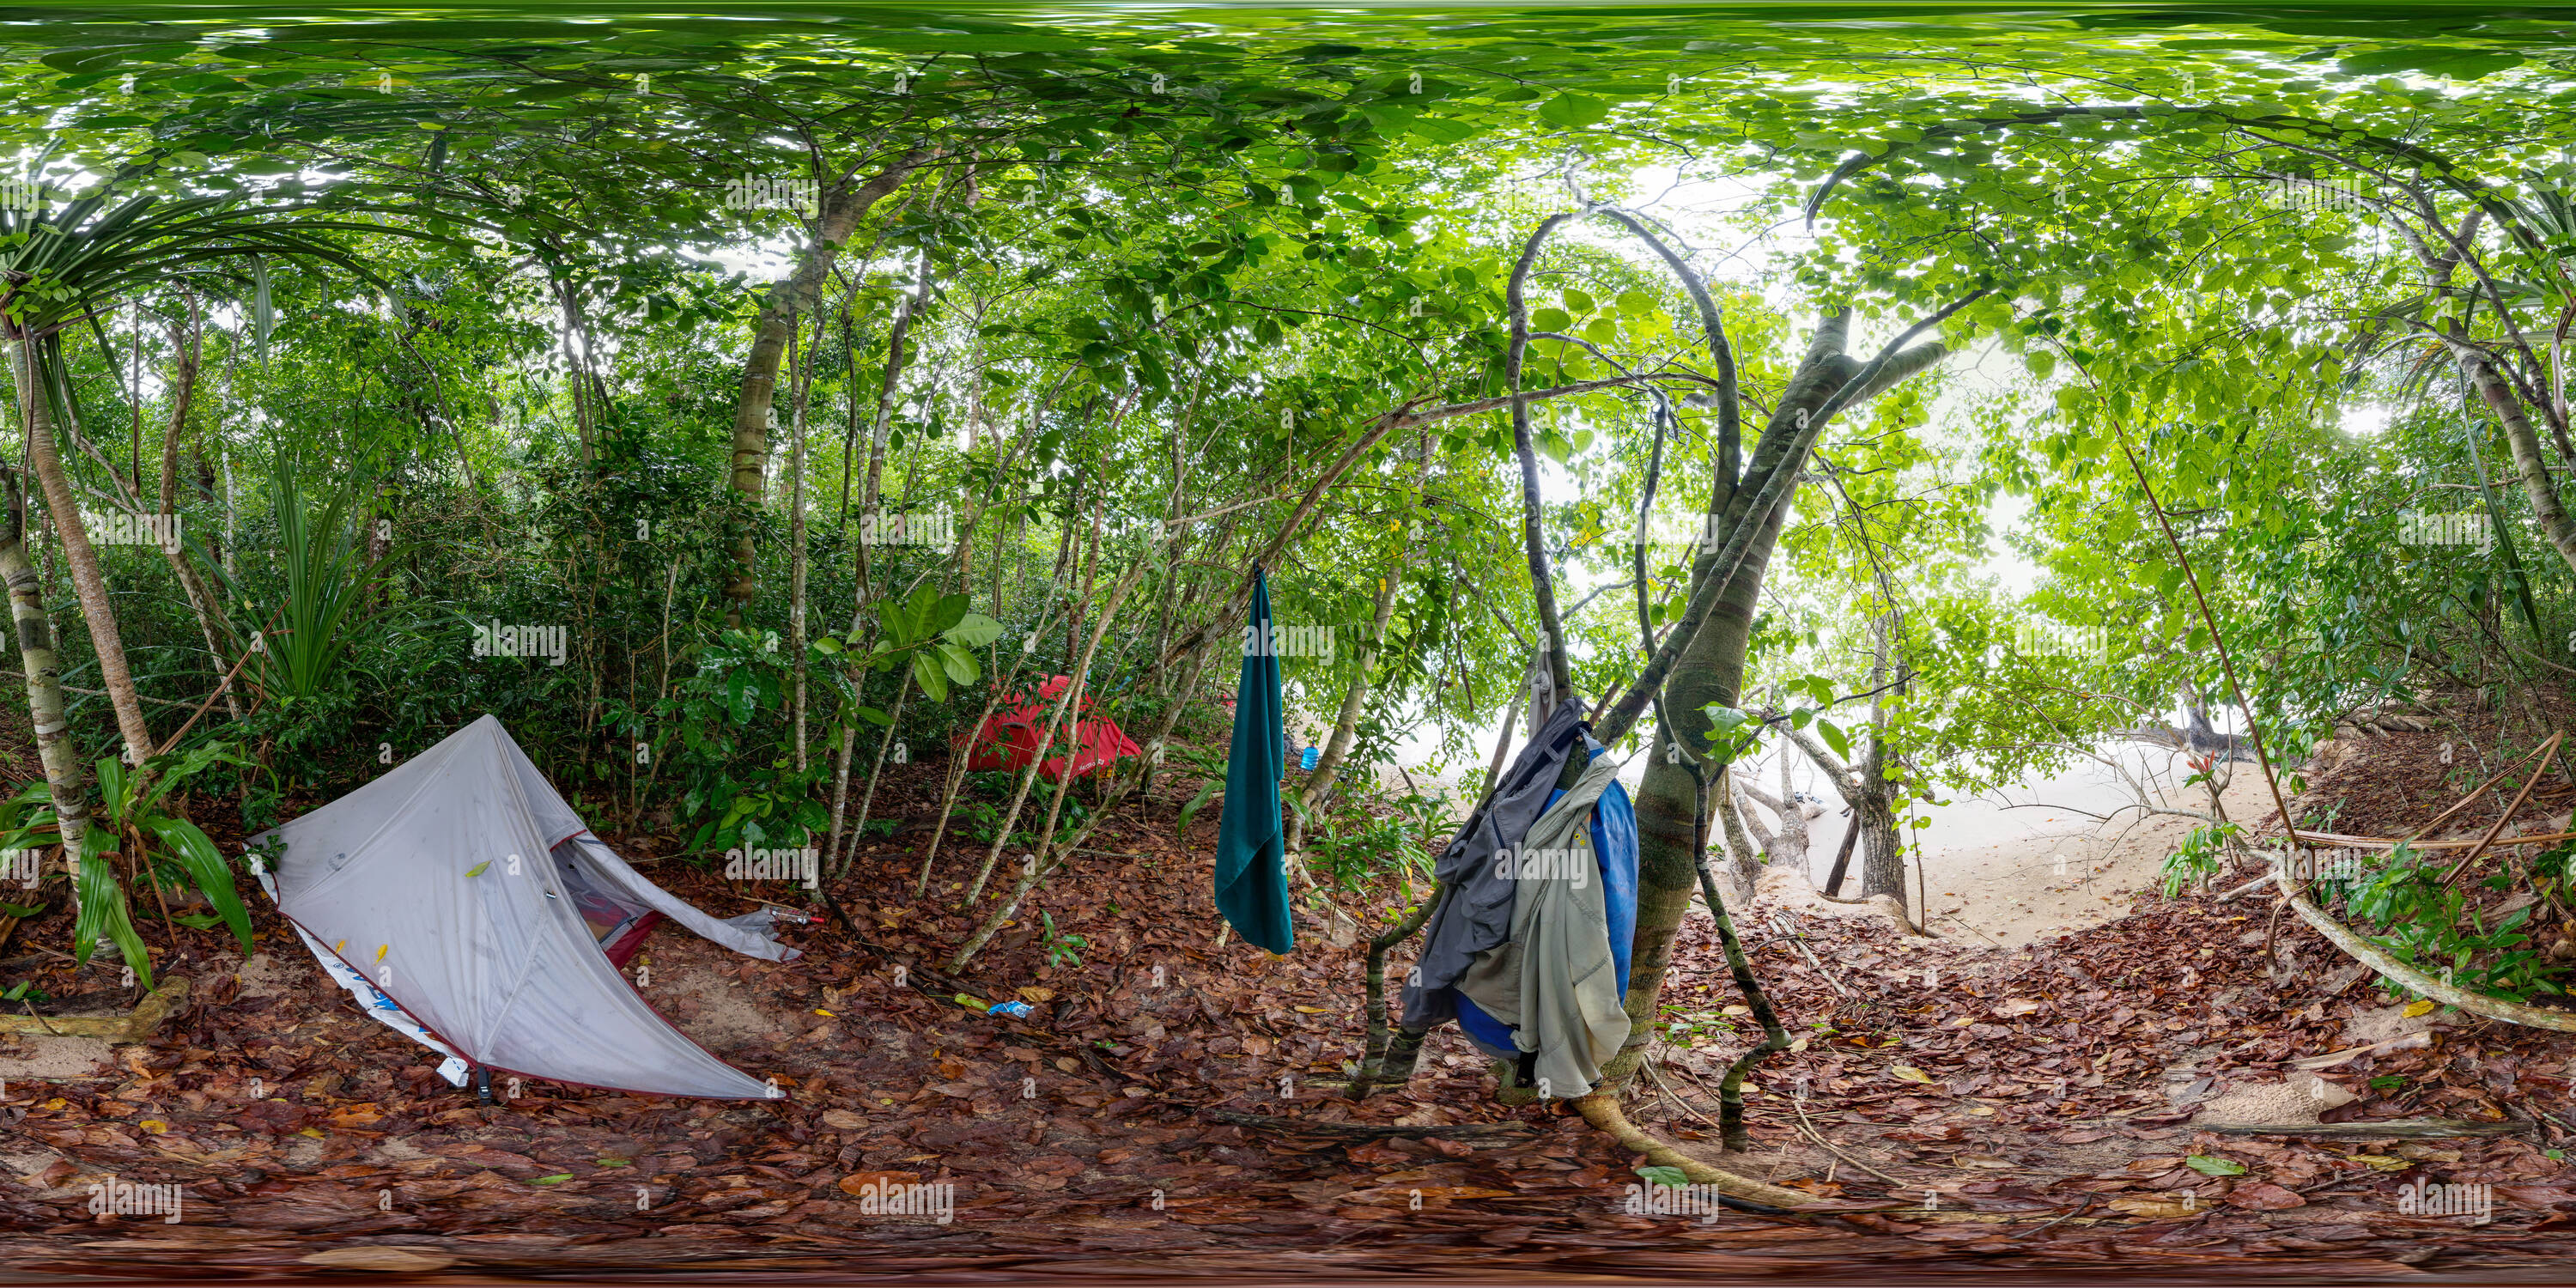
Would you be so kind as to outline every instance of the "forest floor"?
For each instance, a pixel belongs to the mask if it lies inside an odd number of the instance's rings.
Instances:
[[[22,1274],[183,1277],[445,1270],[486,1276],[741,1271],[807,1277],[1550,1275],[1851,1278],[2116,1266],[2126,1273],[2373,1279],[2558,1266],[2576,1249],[2576,1179],[2562,1162],[2576,1037],[2395,1007],[2329,945],[2265,900],[2135,895],[2128,916],[2018,948],[1919,937],[1780,881],[1737,917],[1799,1046],[1754,1074],[1749,1152],[1717,1151],[1715,1077],[1750,1037],[1705,914],[1688,922],[1666,996],[1670,1038],[1630,1117],[1717,1164],[1815,1194],[1835,1215],[1632,1216],[1633,1157],[1557,1105],[1509,1108],[1491,1100],[1485,1060],[1451,1029],[1434,1036],[1413,1085],[1354,1104],[1319,1086],[1359,1051],[1362,956],[1306,925],[1286,958],[1216,939],[1206,812],[1186,843],[1172,836],[1174,797],[1116,817],[965,974],[983,998],[1036,1002],[1028,1022],[991,1018],[894,980],[896,959],[936,963],[968,930],[952,890],[982,856],[951,848],[928,900],[909,897],[927,826],[867,846],[837,892],[884,956],[823,923],[786,931],[807,955],[784,965],[744,959],[664,926],[645,947],[646,997],[706,1047],[793,1094],[759,1103],[692,1101],[532,1084],[490,1108],[436,1080],[425,1052],[356,1012],[263,905],[258,953],[246,965],[228,938],[184,929],[161,969],[193,979],[193,1003],[144,1047],[21,1037],[0,1052],[0,1262]],[[2429,732],[2370,742],[2323,777],[2299,810],[2341,799],[2340,831],[2402,825],[2448,802]],[[2330,1123],[2437,1116],[2489,1133],[2425,1139],[2219,1132],[2212,1122]],[[751,906],[738,885],[653,853],[656,837],[611,838],[651,877],[721,917]],[[0,974],[65,991],[60,913],[24,925]],[[954,1220],[864,1215],[855,1195],[872,1181],[953,1185]],[[2403,1214],[2399,1187],[2429,1182],[2491,1186],[2492,1220]],[[177,1184],[180,1217],[92,1215],[92,1185]],[[926,824],[939,767],[915,765],[882,796]],[[1334,1140],[1332,1126],[1420,1130],[1481,1124],[1491,1132]],[[1313,1133],[1217,1121],[1219,1111],[1311,1121]],[[1048,965],[1042,908],[1081,959]],[[2316,1070],[2296,1062],[2376,1044]]]

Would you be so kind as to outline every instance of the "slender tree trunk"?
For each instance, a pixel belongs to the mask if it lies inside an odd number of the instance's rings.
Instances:
[[[1074,777],[1073,760],[1079,749],[1079,738],[1068,738],[1065,771],[1029,866],[1008,897],[991,913],[943,968],[952,973],[960,970],[1017,911],[1031,890],[1064,861],[1065,850],[1054,846],[1053,830],[1064,795]],[[1114,586],[1096,619],[1087,645],[1082,649],[1072,683],[1067,686],[1064,705],[1057,714],[1059,723],[1072,714],[1103,636],[1144,569],[1140,561]],[[1108,810],[1095,811],[1083,829],[1084,835]],[[1033,773],[1043,762],[1045,748],[1043,741],[1032,766]],[[1066,844],[1079,844],[1080,836]],[[1010,823],[1004,822],[1004,838]]]
[[[1746,812],[1738,804],[1740,789],[1730,769],[1717,772],[1710,790],[1732,860],[1732,874],[1739,889],[1750,895],[1770,847],[1767,835],[1759,846],[1748,832]]]
[[[776,378],[789,336],[801,318],[816,307],[822,282],[862,216],[878,200],[895,189],[923,158],[915,152],[859,185],[836,185],[825,197],[814,237],[800,257],[796,270],[773,286],[757,323],[743,372],[732,434],[731,487],[756,509],[765,495],[764,469],[769,450],[768,435]],[[747,523],[738,531],[733,548],[734,577],[726,588],[729,621],[739,626],[744,609],[758,597],[757,551],[753,526]]]
[[[2571,520],[2552,478],[2544,449],[2520,399],[2484,356],[2464,349],[2454,349],[2458,364],[2476,391],[2497,418],[2504,430],[2516,471],[2532,504],[2534,517],[2552,547],[2572,567],[2576,567],[2576,520]]]
[[[795,372],[789,463],[791,510],[790,526],[791,574],[789,623],[793,690],[792,694],[794,766],[799,774],[808,767],[808,722],[807,699],[808,674],[807,619],[808,535],[806,496],[806,414],[810,396],[813,365],[819,360],[824,321],[819,316],[803,364],[797,364],[791,335],[790,363]]]
[[[27,457],[63,544],[65,559],[99,663],[103,685],[108,693],[131,763],[140,766],[154,752],[155,744],[135,690],[105,582],[56,445],[51,411],[32,342],[20,343],[20,375],[27,391]]]
[[[17,471],[0,465],[0,487],[5,487],[6,527],[0,534],[0,581],[6,584],[39,758],[58,819],[66,871],[74,870],[89,823],[89,765],[80,752],[67,718],[53,627],[44,607],[41,583],[28,559],[25,538],[26,502]],[[33,391],[21,382],[22,395]]]
[[[1341,765],[1355,738],[1356,726],[1373,687],[1373,671],[1393,614],[1397,591],[1409,569],[1411,545],[1409,533],[1400,543],[1394,566],[1380,579],[1368,634],[1355,661],[1355,672],[1315,769],[1298,793],[1299,809],[1293,810],[1287,824],[1286,849],[1292,853],[1302,851],[1305,815],[1318,804],[1337,779]]]
[[[188,557],[177,508],[180,467],[180,445],[194,410],[196,392],[202,370],[202,327],[195,295],[187,293],[188,314],[184,332],[179,322],[172,323],[171,338],[177,357],[171,381],[172,403],[162,445],[158,511],[171,540],[161,546],[187,597],[218,677],[228,669],[228,657],[216,630],[215,598]],[[225,686],[222,691],[228,715],[237,722],[244,716],[237,688]]]

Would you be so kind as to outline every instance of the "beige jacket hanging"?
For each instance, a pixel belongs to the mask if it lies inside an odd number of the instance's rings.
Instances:
[[[1605,894],[1589,833],[1594,808],[1621,765],[1611,756],[1597,756],[1576,784],[1533,823],[1519,852],[1493,859],[1516,884],[1512,931],[1507,943],[1482,953],[1455,987],[1495,1019],[1513,1026],[1519,1049],[1537,1053],[1530,1084],[1548,1098],[1569,1098],[1588,1094],[1630,1032],[1608,933]]]

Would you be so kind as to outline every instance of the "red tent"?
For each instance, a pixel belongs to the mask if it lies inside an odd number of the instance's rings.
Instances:
[[[1043,682],[1035,696],[1009,694],[1001,707],[974,736],[970,769],[1023,769],[1032,761],[1054,705],[1072,681],[1070,676],[1056,675]],[[1111,719],[1083,717],[1093,704],[1086,693],[1074,714],[1070,739],[1060,729],[1040,772],[1051,781],[1065,774],[1067,741],[1072,747],[1072,772],[1078,776],[1109,767],[1119,758],[1141,755],[1141,748]]]

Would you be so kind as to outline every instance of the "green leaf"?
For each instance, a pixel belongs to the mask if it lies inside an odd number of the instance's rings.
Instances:
[[[1835,725],[1821,718],[1813,720],[1814,727],[1820,736],[1840,759],[1848,760],[1851,755],[1850,743],[1847,735]]]
[[[563,1173],[533,1179],[530,1183],[536,1185],[552,1185],[573,1179],[573,1173]]]
[[[0,914],[23,919],[33,917],[43,911],[44,905],[23,906],[4,903],[0,903]]]
[[[1571,323],[1571,316],[1563,310],[1555,307],[1543,307],[1531,312],[1529,321],[1530,329],[1535,332],[1565,332]]]
[[[935,650],[940,657],[943,669],[951,681],[960,686],[973,684],[979,677],[980,670],[972,651],[955,643],[942,642]]]
[[[465,877],[470,878],[478,876],[488,869],[491,861],[487,860],[466,871]]]
[[[105,852],[113,845],[113,837],[107,828],[95,828],[85,837],[76,877],[78,908],[74,932],[75,961],[85,965],[101,938],[115,944],[125,964],[135,970],[138,979],[146,989],[152,988],[151,964],[143,943],[131,924],[126,895]]]
[[[994,619],[978,613],[968,612],[943,632],[946,638],[956,644],[970,648],[983,647],[998,639],[1004,631],[1003,625]]]
[[[2249,1170],[2245,1165],[2232,1160],[2211,1156],[2194,1154],[2186,1157],[2185,1162],[2192,1169],[2213,1177],[2243,1175]]]
[[[1596,123],[1608,115],[1611,106],[1607,101],[1571,93],[1562,93],[1542,104],[1538,110],[1538,116],[1551,123],[1565,128],[1580,128]]]
[[[1217,776],[1204,782],[1200,790],[1178,813],[1176,823],[1176,833],[1185,836],[1196,814],[1202,810],[1212,797],[1224,789],[1224,771],[1221,767],[1217,772]]]
[[[966,594],[958,593],[939,597],[931,602],[920,618],[922,628],[915,637],[916,639],[942,633],[960,624],[968,612],[970,601]]]
[[[1642,1165],[1633,1168],[1634,1173],[1646,1182],[1667,1188],[1679,1188],[1690,1183],[1687,1173],[1676,1167],[1653,1165]]]
[[[1445,118],[1424,116],[1412,118],[1404,123],[1405,131],[1434,143],[1446,145],[1466,142],[1481,133],[1478,127],[1465,122]]]
[[[210,837],[189,822],[156,814],[146,821],[146,828],[178,857],[182,865],[215,912],[229,925],[246,955],[253,950],[248,916],[238,896],[231,871]]]
[[[938,659],[930,652],[925,651],[913,654],[912,668],[914,679],[929,700],[935,702],[945,702],[948,690],[947,677]]]
[[[880,726],[890,726],[892,722],[891,717],[885,712],[875,707],[860,705],[852,708],[853,714],[861,719]]]

